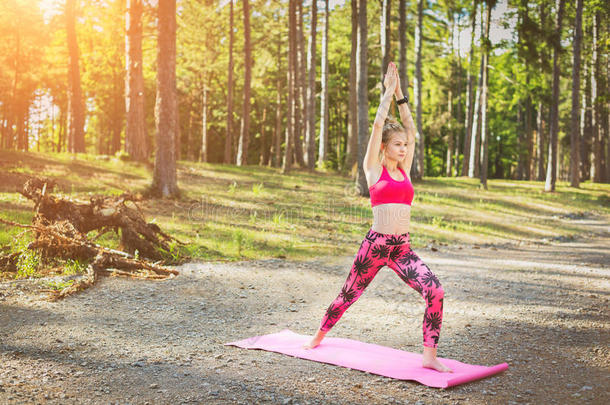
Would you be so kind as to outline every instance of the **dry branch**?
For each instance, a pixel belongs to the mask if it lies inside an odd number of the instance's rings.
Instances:
[[[30,226],[0,219],[0,222],[34,232],[35,238],[25,249],[40,251],[42,260],[57,259],[92,260],[87,269],[87,276],[60,291],[50,290],[50,299],[55,300],[89,287],[95,283],[99,276],[116,275],[153,279],[172,277],[180,273],[175,270],[169,269],[143,259],[163,262],[166,256],[162,252],[170,252],[170,242],[185,244],[165,233],[155,223],[146,223],[142,213],[136,202],[143,198],[126,192],[117,197],[99,196],[92,196],[89,203],[80,202],[56,197],[49,193],[57,183],[50,179],[32,178],[25,183],[20,193],[35,203],[35,215]],[[109,249],[92,242],[102,234],[109,231],[120,232],[120,250]],[[0,257],[0,269],[13,272],[17,271],[17,262],[21,251]],[[98,230],[98,235],[91,241],[87,236],[88,232]],[[126,206],[129,200],[135,205],[136,209]],[[133,256],[137,249],[139,258]]]

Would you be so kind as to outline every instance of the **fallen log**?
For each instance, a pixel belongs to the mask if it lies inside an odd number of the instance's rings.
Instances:
[[[101,196],[92,196],[89,203],[79,202],[53,196],[50,192],[56,184],[50,179],[33,178],[26,181],[20,193],[35,203],[35,214],[31,226],[1,219],[0,223],[23,228],[34,233],[34,239],[25,249],[40,252],[42,261],[74,259],[92,263],[87,265],[87,274],[81,279],[60,291],[48,289],[50,301],[59,299],[93,285],[100,276],[117,275],[139,278],[154,279],[162,279],[179,275],[178,271],[166,268],[157,264],[171,262],[170,255],[171,250],[170,243],[185,244],[161,230],[156,224],[145,222],[142,212],[136,203],[141,197],[127,192],[115,197]],[[120,232],[120,250],[107,248],[94,242],[100,235],[109,231]],[[0,270],[17,272],[17,262],[22,252],[14,252],[0,257]],[[87,233],[96,230],[100,233],[92,240],[88,239]],[[126,205],[129,200],[135,205],[134,209]]]

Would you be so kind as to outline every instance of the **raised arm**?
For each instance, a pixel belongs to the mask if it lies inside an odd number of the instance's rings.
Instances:
[[[365,156],[364,155],[363,167],[365,171],[369,171],[372,167],[380,165],[379,154],[382,141],[382,132],[395,89],[398,76],[396,67],[391,61],[384,79],[384,84],[386,89],[377,111],[377,113],[373,125],[372,133],[369,139]]]
[[[407,136],[407,151],[403,160],[398,162],[398,165],[409,175],[414,156],[416,133],[416,128],[408,103],[403,103],[398,106],[399,112],[402,123],[406,130]],[[400,84],[400,78],[398,78],[395,90],[396,99],[399,100],[404,97]]]

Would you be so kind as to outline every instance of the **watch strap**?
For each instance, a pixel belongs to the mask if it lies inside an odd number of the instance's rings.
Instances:
[[[408,99],[406,95],[401,99],[397,100],[396,103],[397,105],[401,105],[401,104],[409,102],[408,101]]]

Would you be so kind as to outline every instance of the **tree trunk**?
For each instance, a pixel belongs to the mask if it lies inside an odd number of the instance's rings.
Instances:
[[[234,25],[234,15],[233,0],[229,0],[230,8],[229,33],[229,59],[228,70],[227,93],[227,115],[226,134],[224,156],[224,163],[227,164],[233,163],[233,55],[234,37],[233,33]]]
[[[447,138],[448,138],[445,162],[445,174],[448,178],[452,176],[452,160],[454,144],[454,140],[452,124],[453,116],[453,94],[451,84],[454,78],[454,70],[453,59],[454,49],[453,45],[454,41],[455,21],[453,12],[449,10],[450,30],[451,34],[450,35],[450,66],[448,90],[447,105],[447,110],[449,119],[448,123]]]
[[[406,17],[407,7],[406,0],[399,0],[399,68],[398,66],[401,88],[404,95],[408,95],[409,82],[407,72],[407,31]]]
[[[363,160],[366,152],[367,142],[369,135],[368,108],[369,108],[368,95],[368,74],[367,55],[368,51],[367,44],[367,4],[366,0],[358,0],[358,19],[357,34],[358,42],[357,47],[356,70],[357,82],[358,90],[357,94],[358,114],[358,170],[356,179],[356,183],[360,195],[368,197],[370,196],[367,185],[366,177],[363,168]]]
[[[556,36],[553,41],[553,83],[551,107],[550,137],[549,144],[549,150],[547,164],[547,169],[545,187],[545,191],[555,191],[557,164],[558,123],[559,85],[560,77],[559,54],[561,50],[560,37],[561,39],[561,28],[564,4],[564,0],[556,0],[557,15],[555,32]]]
[[[304,137],[305,123],[307,111],[305,87],[305,77],[306,73],[305,66],[305,59],[303,27],[303,14],[302,1],[297,1],[297,5],[296,9],[297,13],[296,36],[296,85],[297,97],[296,102],[297,104],[296,113],[297,111],[295,133],[295,151],[296,161],[300,167],[305,167],[303,142],[304,144]]]
[[[16,116],[17,118],[17,147],[19,150],[26,151],[28,150],[28,138],[26,130],[26,122],[27,120],[29,103],[25,99],[19,103]]]
[[[580,109],[579,147],[579,182],[584,181],[588,178],[588,171],[586,167],[587,158],[588,156],[586,144],[587,128],[587,115],[588,85],[589,81],[587,75],[587,63],[583,63],[582,68],[582,75],[584,87],[581,92]]]
[[[294,139],[295,113],[295,79],[294,75],[295,71],[296,38],[296,7],[295,0],[289,0],[289,10],[288,14],[289,22],[289,39],[288,62],[287,76],[288,88],[288,117],[286,131],[284,158],[282,168],[282,173],[285,174],[291,169],[293,160],[293,147],[292,143]]]
[[[606,153],[606,166],[605,175],[606,173],[605,181],[606,183],[610,182],[610,126],[610,108],[606,107],[605,122],[605,126],[604,124],[605,131]],[[610,94],[610,55],[606,54],[606,95]]]
[[[273,147],[272,167],[280,167],[281,153],[281,125],[282,121],[281,86],[281,81],[282,75],[278,74],[276,81],[276,106],[275,127]],[[281,41],[278,41],[277,60],[278,72],[282,72],[281,65]]]
[[[463,155],[461,175],[465,176],[469,175],[470,160],[471,140],[473,109],[472,95],[473,83],[472,67],[474,59],[474,42],[476,27],[477,1],[473,1],[473,8],[471,12],[471,36],[470,49],[468,59],[467,81],[466,100],[465,133],[463,146],[464,150]]]
[[[531,180],[532,173],[531,169],[532,165],[532,154],[533,150],[532,133],[532,98],[529,92],[525,98],[525,152],[523,157],[524,165],[524,171],[523,175],[525,180]],[[529,70],[528,72],[525,81],[528,88],[530,83]]]
[[[305,150],[305,162],[309,170],[314,170],[315,166],[315,145],[316,123],[316,83],[315,79],[316,73],[316,45],[317,23],[317,1],[312,1],[311,10],[311,30],[309,38],[308,47],[307,70],[308,74],[307,93],[306,101],[307,107],[305,117],[306,117],[305,140],[306,147]],[[350,66],[350,72],[353,69]]]
[[[247,165],[247,159],[250,133],[250,111],[251,107],[250,103],[251,83],[251,70],[252,66],[250,36],[250,17],[249,0],[243,0],[244,35],[244,49],[245,53],[244,66],[245,71],[244,82],[244,99],[240,133],[237,157],[237,166]]]
[[[537,173],[536,180],[540,181],[544,180],[544,151],[545,139],[544,132],[543,105],[542,101],[539,101],[537,111],[537,137],[536,160],[536,165]]]
[[[462,118],[462,73],[462,64],[460,48],[458,46],[457,53],[457,65],[459,74],[457,76],[457,101],[456,118],[456,122],[459,122]],[[456,177],[460,175],[459,157],[461,132],[457,132],[454,130],[455,134],[453,135],[455,136],[453,160],[454,174]],[[458,38],[460,38],[461,34],[460,24],[461,20],[461,16],[458,16],[457,30]]]
[[[329,0],[325,0],[325,13],[322,43],[321,77],[321,88],[320,129],[319,144],[318,167],[323,167],[326,160],[327,160],[328,146],[329,142],[328,137],[329,112],[328,103],[328,43],[329,21]]]
[[[125,77],[123,73],[119,75],[114,75],[114,89],[112,96],[114,100],[113,105],[113,112],[112,116],[113,118],[109,123],[112,134],[112,153],[113,155],[121,150],[121,136],[124,124],[123,119],[126,113],[125,108],[125,90],[124,86],[125,82]],[[120,70],[123,70],[122,65]]]
[[[425,145],[425,137],[423,133],[422,118],[422,98],[421,89],[422,75],[421,70],[422,54],[422,40],[423,20],[424,0],[418,0],[418,9],[417,24],[415,30],[415,55],[416,59],[415,72],[414,95],[416,106],[416,125],[417,129],[416,136],[416,142],[414,154],[414,170],[413,175],[414,180],[421,180],[425,174],[425,161],[424,157]]]
[[[202,114],[201,147],[199,155],[199,162],[209,162],[208,134],[207,127],[208,103],[207,98],[207,94],[208,86],[204,82],[204,86],[202,94]]]
[[[259,163],[262,166],[266,166],[268,163],[270,155],[270,145],[267,144],[268,138],[267,140],[267,135],[265,131],[265,125],[267,108],[265,105],[263,108],[261,127],[260,131],[261,137],[261,159]]]
[[[195,123],[194,125],[196,113],[195,102],[194,96],[191,98],[189,95],[188,110],[187,112],[189,117],[188,121],[188,125],[186,133],[187,139],[186,146],[187,148],[185,156],[186,160],[195,160],[195,152],[194,148],[195,142],[195,133],[194,135]]]
[[[3,132],[4,136],[3,144],[6,149],[12,149],[14,144],[13,122],[16,116],[16,107],[18,103],[18,96],[17,92],[20,76],[19,77],[21,60],[21,38],[20,31],[16,29],[16,45],[14,67],[11,102],[6,107],[7,111],[6,116],[6,125]]]
[[[142,62],[142,19],[143,7],[142,0],[127,0],[126,27],[126,66],[125,95],[126,113],[125,150],[133,160],[140,161],[148,160],[149,148],[145,121],[144,98],[144,84]]]
[[[66,108],[60,108],[59,127],[58,135],[57,148],[56,152],[61,153],[59,152],[65,151],[66,128]]]
[[[483,68],[484,70],[483,61],[484,57],[482,53],[480,67],[479,78],[475,96],[471,128],[470,143],[470,149],[468,171],[468,177],[473,178],[478,176],[479,170],[479,140],[478,138],[479,130],[478,126],[480,121],[479,114],[481,110],[480,104],[481,98],[481,92],[483,84]],[[484,9],[482,5],[480,9]]]
[[[600,77],[598,45],[599,35],[598,27],[599,25],[599,14],[595,13],[593,17],[592,32],[592,53],[590,74],[591,80],[591,141],[591,155],[590,180],[594,182],[601,182],[601,168],[602,154],[600,134],[600,102],[598,98],[599,91],[598,86],[599,82],[597,77]]]
[[[480,143],[479,136],[479,125],[481,121],[479,114],[481,111],[481,90],[483,87],[483,63],[484,53],[481,48],[481,61],[479,69],[479,80],[476,93],[474,97],[474,108],[472,118],[472,132],[470,136],[470,153],[468,167],[468,177],[474,178],[479,176],[479,147]],[[479,25],[480,29],[479,38],[480,39],[479,43],[483,42],[483,3],[481,3],[481,22]]]
[[[380,100],[383,99],[383,95],[385,91],[385,87],[383,84],[384,77],[390,60],[390,34],[391,0],[381,0],[381,7],[382,5],[380,20],[380,42],[382,53],[382,63],[380,71],[381,75],[380,77],[382,85],[381,84]]]
[[[579,169],[579,161],[580,155],[579,151],[580,141],[579,137],[580,127],[579,118],[580,108],[579,104],[580,100],[580,64],[581,52],[582,30],[582,16],[583,0],[577,0],[576,13],[574,24],[573,57],[572,82],[572,106],[571,115],[570,138],[570,181],[572,187],[579,187],[580,180]]]
[[[482,149],[480,177],[481,183],[487,191],[488,163],[488,150],[489,138],[487,124],[487,95],[488,73],[488,65],[489,55],[491,51],[491,44],[489,38],[490,25],[492,4],[488,3],[486,8],[485,31],[485,40],[483,50],[483,78],[482,82],[483,86],[481,92],[481,139]]]
[[[81,83],[79,67],[79,52],[75,24],[76,21],[75,0],[66,0],[66,29],[69,57],[68,72],[68,139],[69,151],[73,153],[85,153],[84,125],[84,119],[85,107],[81,87]]]
[[[176,67],[176,0],[159,0],[158,7],[157,83],[157,92],[155,109],[156,133],[156,146],[153,182],[151,189],[152,194],[167,197],[173,196],[179,193],[176,176],[176,154],[177,120]]]
[[[356,102],[350,102],[348,109],[348,126],[347,133],[348,139],[346,147],[346,165],[354,175],[354,179],[358,176],[354,171],[354,165],[358,161],[358,107]],[[350,59],[349,82],[349,100],[356,100],[357,94],[357,82],[356,71],[357,59],[358,29],[358,0],[351,0],[351,48]]]

